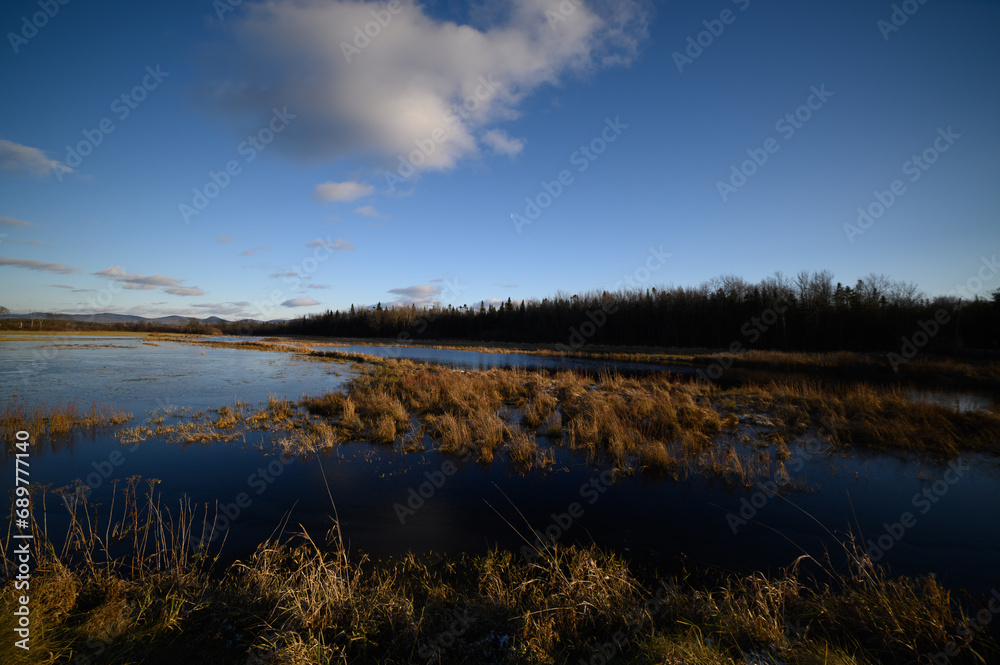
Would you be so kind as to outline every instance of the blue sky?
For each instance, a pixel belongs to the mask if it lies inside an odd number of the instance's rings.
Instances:
[[[985,1],[797,2],[642,3],[629,0],[388,3],[208,0],[158,3],[13,0],[0,13],[0,303],[13,310],[278,318],[358,305],[527,299],[627,285],[696,284],[727,273],[755,281],[774,272],[829,269],[846,285],[873,271],[916,283],[927,296],[948,295],[999,250],[997,157],[1000,153],[1000,4]],[[669,256],[652,273],[644,269],[652,254]],[[990,275],[981,295],[1000,288],[1000,276]],[[872,215],[858,225],[859,206]]]

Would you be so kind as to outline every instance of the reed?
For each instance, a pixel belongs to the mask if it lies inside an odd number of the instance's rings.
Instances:
[[[22,399],[15,398],[0,404],[0,431],[5,441],[12,442],[17,431],[24,430],[32,434],[31,441],[37,441],[68,436],[75,428],[83,430],[92,430],[116,426],[132,420],[132,415],[104,404],[93,403],[85,409],[81,409],[75,400],[67,403],[43,404],[30,404]]]
[[[307,532],[274,535],[247,557],[221,569],[216,554],[199,545],[212,540],[212,511],[183,499],[169,511],[152,481],[133,479],[115,491],[115,501],[99,510],[77,491],[35,500],[67,511],[70,526],[59,544],[49,539],[44,520],[30,524],[40,545],[31,581],[32,654],[44,653],[43,662],[123,663],[130,662],[294,663],[527,662],[590,662],[593,655],[613,653],[616,662],[688,662],[718,664],[739,662],[830,663],[909,663],[942,650],[979,607],[964,608],[932,577],[898,577],[868,560],[851,539],[842,544],[852,564],[840,573],[825,560],[803,556],[779,572],[742,574],[689,568],[678,575],[658,578],[601,549],[535,543],[528,561],[514,552],[496,549],[474,556],[408,555],[378,562],[348,550],[335,520],[325,540]],[[10,531],[0,544],[6,578],[0,601],[0,629],[12,633],[16,600],[14,543]],[[1000,652],[988,633],[980,633],[949,659],[953,664],[992,662]],[[0,659],[6,663],[25,662],[11,639],[0,644]],[[824,581],[803,572],[806,561],[820,564]]]

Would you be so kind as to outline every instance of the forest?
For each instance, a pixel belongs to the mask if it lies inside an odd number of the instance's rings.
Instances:
[[[570,295],[560,293],[543,299],[512,302],[437,305],[429,308],[411,306],[351,306],[348,311],[329,311],[282,322],[240,321],[218,327],[228,334],[291,335],[394,339],[400,341],[461,340],[471,341],[554,344],[562,350],[575,350],[587,345],[693,348],[747,348],[804,351],[852,350],[857,351],[897,351],[908,342],[929,350],[996,349],[1000,343],[1000,288],[992,292],[926,298],[913,284],[870,273],[850,287],[834,281],[830,271],[801,272],[792,279],[777,273],[754,284],[736,276],[722,276],[696,287],[675,286]]]
[[[58,314],[42,314],[30,320],[5,318],[0,325],[5,330],[83,331],[87,330],[276,336],[293,335],[377,339],[400,342],[461,341],[553,345],[566,352],[592,345],[745,350],[828,351],[839,350],[897,352],[911,344],[915,349],[942,352],[999,349],[1000,341],[1000,289],[979,293],[957,288],[953,295],[927,298],[914,285],[872,272],[849,287],[834,281],[832,273],[802,271],[792,278],[777,273],[754,284],[736,276],[722,276],[695,287],[667,286],[555,295],[538,300],[480,302],[471,304],[401,305],[352,305],[347,311],[333,310],[282,321],[244,320],[208,323],[194,318],[181,327],[153,321],[105,323],[60,319]]]

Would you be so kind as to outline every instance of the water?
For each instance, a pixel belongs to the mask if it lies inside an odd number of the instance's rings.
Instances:
[[[93,486],[92,500],[108,507],[114,482],[134,475],[159,479],[164,505],[171,506],[185,493],[199,505],[220,506],[227,559],[246,556],[287,517],[290,531],[303,527],[320,539],[333,522],[325,478],[351,548],[381,559],[408,551],[475,552],[497,545],[518,550],[524,543],[514,529],[531,538],[528,526],[556,537],[560,543],[595,543],[662,572],[677,572],[683,559],[738,572],[777,571],[805,552],[820,559],[825,549],[838,553],[837,539],[850,531],[873,543],[875,555],[899,574],[936,574],[946,585],[982,593],[1000,587],[1000,532],[994,525],[1000,502],[1000,460],[994,455],[963,455],[958,471],[924,459],[855,451],[850,457],[792,449],[791,475],[805,490],[774,496],[767,487],[736,490],[702,478],[676,482],[641,474],[612,479],[584,457],[558,447],[552,470],[520,475],[499,458],[490,466],[442,456],[433,451],[403,455],[387,447],[360,442],[343,445],[326,454],[287,459],[276,453],[266,432],[248,432],[244,441],[180,445],[153,438],[136,445],[123,445],[109,433],[83,434],[32,449],[31,483],[61,487],[77,481]],[[350,364],[302,360],[289,353],[220,349],[164,342],[149,347],[139,337],[0,340],[0,375],[4,401],[15,395],[45,402],[96,399],[134,412],[168,403],[196,408],[219,407],[236,399],[257,402],[273,393],[292,398],[342,385],[355,372]],[[65,526],[65,510],[50,500],[48,522],[53,534]],[[13,479],[13,460],[0,453],[3,478]],[[516,354],[497,354],[495,360],[517,362]],[[362,353],[387,348],[365,346]]]
[[[367,354],[385,358],[398,358],[440,364],[462,369],[481,370],[497,367],[509,368],[586,371],[595,374],[602,372],[617,372],[625,374],[642,374],[666,372],[693,377],[698,370],[690,367],[652,363],[626,362],[534,355],[527,353],[496,353],[450,349],[439,349],[405,346],[307,344],[308,348],[319,351],[335,351]],[[961,411],[989,411],[996,402],[993,395],[961,391],[943,391],[912,388],[907,390],[908,399],[938,404]],[[780,377],[772,371],[743,369],[723,376],[719,383],[721,387],[737,384],[746,379],[755,379],[765,382]],[[826,382],[816,375],[800,373],[791,375],[803,381],[828,383],[832,386],[845,386],[845,382],[839,379]],[[786,372],[779,376],[791,376]]]
[[[553,356],[544,356],[525,353],[496,353],[476,351],[400,346],[307,344],[308,348],[319,351],[333,351],[368,354],[384,358],[395,358],[434,363],[462,369],[479,370],[494,368],[507,368],[565,370],[576,370],[597,373],[603,371],[616,371],[624,373],[663,372],[694,374],[695,370],[687,367],[648,363],[611,361]]]
[[[988,411],[994,406],[994,400],[991,396],[966,392],[958,392],[913,389],[906,391],[909,400],[941,405],[961,412],[980,411]]]
[[[19,398],[32,403],[65,403],[75,399],[84,405],[97,401],[137,414],[170,405],[188,407],[196,410],[230,404],[237,398],[252,402],[264,401],[270,394],[297,399],[303,394],[320,394],[340,387],[356,374],[350,363],[321,362],[290,353],[270,353],[190,345],[157,340],[153,346],[139,336],[58,338],[33,336],[29,338],[0,337],[0,395],[5,399]]]

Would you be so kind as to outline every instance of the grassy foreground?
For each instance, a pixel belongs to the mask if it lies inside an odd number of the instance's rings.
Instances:
[[[145,492],[134,480],[121,494],[117,519],[102,518],[76,493],[61,499],[74,516],[63,547],[36,547],[37,564],[30,581],[32,639],[29,653],[14,647],[9,637],[0,643],[0,662],[7,663],[371,663],[740,663],[839,664],[924,662],[950,645],[959,651],[950,663],[983,662],[998,651],[985,633],[962,642],[955,633],[971,620],[934,578],[895,578],[854,550],[852,567],[817,584],[805,578],[796,560],[781,575],[719,575],[711,582],[636,573],[619,557],[593,549],[547,547],[529,562],[505,550],[451,559],[429,556],[375,562],[345,550],[335,521],[325,544],[304,535],[272,538],[246,560],[216,570],[212,558],[190,545],[206,526],[186,500],[173,515],[162,506],[153,481]],[[14,543],[8,536],[3,554],[7,576],[0,615],[0,632],[12,636],[17,595],[13,583]],[[39,543],[48,543],[44,523],[32,525]],[[106,563],[111,548],[116,563]]]

